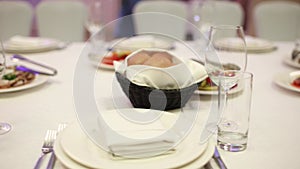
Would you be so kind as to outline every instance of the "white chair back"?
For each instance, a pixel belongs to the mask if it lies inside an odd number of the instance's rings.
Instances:
[[[280,41],[293,41],[300,37],[300,4],[295,2],[287,1],[268,1],[266,2],[262,2],[258,4],[254,8],[254,21],[256,33],[257,36],[263,38],[271,40]]]
[[[0,38],[3,40],[7,40],[11,37],[15,35],[29,36],[30,34],[33,14],[32,7],[29,3],[22,1],[0,1]]]
[[[201,14],[200,20],[201,19],[205,20],[209,22],[214,25],[243,25],[244,19],[244,12],[240,4],[236,2],[228,1],[206,0],[203,4],[202,8],[199,9]]]
[[[133,15],[133,20],[136,33],[146,33],[150,32],[163,34],[168,36],[172,36],[181,40],[185,39],[187,31],[186,28],[186,21],[188,17],[187,4],[183,2],[179,1],[161,1],[141,1],[134,6],[133,13],[138,15]]]
[[[41,37],[46,37],[58,39],[64,41],[70,41],[68,42],[77,41],[83,41],[85,37],[85,30],[84,25],[86,21],[87,17],[87,7],[83,3],[78,1],[73,1],[61,0],[59,1],[43,1],[38,5],[36,9],[37,21],[38,30]]]

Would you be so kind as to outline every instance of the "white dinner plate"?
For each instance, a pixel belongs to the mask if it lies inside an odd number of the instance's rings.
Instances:
[[[66,44],[53,39],[36,37],[30,37],[17,36],[13,37],[9,40],[5,42],[4,47],[5,51],[9,53],[30,53],[43,52],[60,48],[61,47],[66,45]]]
[[[218,91],[216,90],[198,90],[200,89],[196,90],[194,93],[196,94],[205,95],[218,95]],[[242,88],[237,86],[237,87],[234,88],[229,90],[228,94],[233,94],[238,92],[241,91]]]
[[[291,84],[291,80],[290,76],[291,72],[282,72],[277,74],[276,74],[273,79],[274,82],[279,86],[292,91],[299,92],[300,92],[300,88],[295,87],[292,85]]]
[[[288,55],[284,57],[283,62],[286,64],[295,68],[300,68],[300,64],[298,63],[297,63],[291,59],[291,56],[288,56]]]
[[[155,48],[164,49],[168,50],[174,48],[174,47],[173,43],[167,41],[160,38],[149,35],[143,35],[139,36],[134,36],[134,37],[118,39],[112,42],[111,47],[112,49],[121,50],[129,50],[134,51],[143,48]]]
[[[92,168],[103,168],[116,169],[131,168],[131,169],[143,167],[143,169],[164,168],[173,168],[183,166],[199,158],[199,164],[206,164],[210,158],[213,152],[212,147],[214,147],[214,144],[210,142],[207,142],[203,144],[199,144],[199,140],[195,138],[191,139],[186,139],[176,147],[176,151],[167,155],[163,155],[149,158],[145,159],[132,159],[128,160],[120,159],[122,160],[115,159],[108,153],[104,151],[97,146],[93,143],[87,137],[81,130],[78,124],[73,123],[61,133],[61,138],[55,142],[59,142],[62,149],[65,154],[74,161],[84,166]],[[61,147],[56,146],[56,150]],[[201,158],[201,156],[205,156],[205,158]]]
[[[104,152],[104,157],[100,156],[97,154],[88,154],[90,153],[96,153],[94,152],[100,149],[94,145],[80,130],[81,130],[77,124],[73,123],[59,135],[55,143],[54,147],[54,151],[56,156],[61,163],[68,168],[85,169],[93,167],[96,167],[91,164],[87,163],[86,162],[82,163],[71,158],[64,150],[65,149],[62,145],[62,139],[73,134],[72,138],[73,139],[71,143],[74,141],[77,142],[73,144],[73,145],[83,148],[82,151],[84,151],[82,156],[87,155],[91,160],[102,161],[104,158],[109,161],[108,163],[98,164],[101,165],[96,168],[107,168],[111,169],[118,168],[128,168],[126,167],[135,168],[140,168],[141,165],[144,168],[152,168],[150,167],[159,168],[168,168],[175,165],[172,163],[177,163],[177,161],[172,161],[168,164],[161,166],[161,164],[165,162],[162,157],[156,158],[157,160],[153,158],[136,160],[124,160],[112,159],[108,154]],[[203,148],[203,152],[194,161],[188,160],[192,163],[186,163],[185,165],[181,165],[181,168],[200,168],[204,166],[211,158],[214,152],[215,141],[212,137]],[[194,154],[197,150],[195,149],[190,155]],[[91,152],[90,149],[96,149],[95,151]],[[187,156],[183,158],[190,158]],[[179,159],[180,161],[185,159]],[[158,160],[161,159],[162,161]]]
[[[47,81],[49,77],[47,76],[39,75],[37,73],[35,79],[31,82],[27,84],[21,86],[8,88],[4,89],[0,89],[0,93],[3,93],[14,92],[28,89],[41,85]]]
[[[261,53],[273,51],[276,47],[274,44],[266,40],[261,39],[257,38],[250,37],[246,37],[247,52],[252,53]],[[238,51],[243,50],[241,41],[239,39],[233,38],[225,38],[216,42],[215,46],[220,47],[227,48],[232,50],[236,50]]]

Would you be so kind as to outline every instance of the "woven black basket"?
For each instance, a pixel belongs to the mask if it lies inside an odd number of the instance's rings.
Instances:
[[[180,89],[169,89],[171,90],[163,89],[157,89],[145,86],[140,86],[131,82],[125,76],[118,72],[116,72],[116,76],[119,83],[123,91],[130,100],[132,104],[135,108],[148,108],[160,110],[169,110],[183,107],[188,101],[194,92],[198,87],[198,84],[194,84],[188,87]]]

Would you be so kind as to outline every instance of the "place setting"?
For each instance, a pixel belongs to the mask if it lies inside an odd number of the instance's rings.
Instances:
[[[1,68],[3,72],[1,76],[0,83],[0,93],[7,93],[20,91],[30,89],[37,86],[41,85],[47,82],[50,76],[54,76],[57,74],[57,70],[49,66],[39,63],[20,55],[15,54],[10,57],[10,60],[7,60],[6,55],[2,49],[1,54]],[[3,50],[3,44],[1,40],[1,46]]]

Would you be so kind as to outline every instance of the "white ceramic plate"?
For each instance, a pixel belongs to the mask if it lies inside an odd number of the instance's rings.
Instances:
[[[101,63],[99,64],[101,57],[96,55],[89,55],[89,58],[92,65],[98,68],[110,70],[114,70],[114,66],[112,65]]]
[[[62,42],[60,42],[54,39],[37,37],[33,37],[21,36],[17,35],[12,37],[7,41],[5,42],[4,47],[4,48],[6,52],[15,53],[27,53],[42,52],[46,51],[60,48],[65,47],[66,44]]]
[[[97,147],[89,140],[87,138],[80,130],[82,130],[75,124],[71,124],[57,139],[54,146],[54,150],[57,157],[62,164],[69,168],[88,169],[86,168],[96,167],[88,163],[86,166],[86,161],[82,163],[71,158],[64,150],[65,149],[62,145],[62,139],[71,136],[71,143],[75,141],[77,143],[71,144],[76,147],[80,147],[83,154],[77,154],[80,156],[87,156],[87,158],[94,158],[89,160],[95,160],[100,162],[98,163],[105,161],[109,161],[102,164],[97,165],[97,169],[98,168],[107,168],[111,169],[120,168],[128,168],[126,167],[135,168],[140,168],[141,165],[144,168],[168,168],[172,166],[177,166],[173,163],[182,163],[180,161],[189,158],[189,156],[197,152],[196,148],[193,152],[191,147],[191,154],[183,158],[185,159],[178,159],[179,161],[173,161],[170,159],[170,163],[161,165],[167,161],[163,158],[169,158],[165,155],[158,158],[154,158],[135,160],[124,160],[112,159],[108,154],[104,152],[103,156],[98,156],[98,154],[90,154],[96,151],[102,151]],[[188,160],[192,163],[187,163],[180,168],[200,168],[206,164],[211,158],[214,152],[215,143],[214,139],[210,139],[207,144],[203,147],[203,151],[200,156],[198,156],[194,161]],[[93,151],[88,151],[91,149],[96,149]]]
[[[111,47],[112,49],[123,50],[129,50],[134,51],[143,48],[153,48],[166,49],[166,50],[174,48],[173,43],[171,43],[165,40],[149,35],[144,35],[146,36],[136,36],[126,39],[128,38],[124,38],[116,40],[112,42]]]
[[[197,90],[193,93],[197,94],[206,95],[218,95],[218,91],[216,90]],[[241,89],[241,87],[238,87],[238,86],[234,88],[230,90],[229,90],[228,94],[233,94],[240,91]]]
[[[66,155],[74,161],[88,167],[93,168],[103,168],[116,169],[131,168],[131,169],[143,167],[143,169],[164,168],[173,168],[185,165],[189,163],[198,158],[203,166],[209,160],[213,152],[211,152],[212,147],[210,146],[214,143],[209,143],[210,147],[207,150],[208,142],[201,145],[199,144],[199,140],[196,139],[184,141],[177,146],[175,152],[167,155],[163,155],[155,157],[144,159],[134,159],[126,160],[122,159],[120,160],[111,158],[111,155],[101,149],[89,140],[78,125],[79,124],[74,123],[69,126],[61,135],[60,140],[55,141],[60,143],[60,145]],[[205,157],[206,158],[199,158],[205,153],[203,152],[209,151]]]
[[[300,92],[300,88],[295,87],[291,85],[291,80],[290,76],[291,72],[283,72],[276,74],[273,79],[274,82],[279,86],[292,91],[299,92]]]
[[[295,68],[300,68],[300,64],[295,62],[291,59],[291,56],[285,56],[283,60],[284,63]]]
[[[276,47],[274,44],[266,40],[250,37],[246,37],[247,48],[247,52],[252,53],[260,53],[273,51]],[[242,46],[242,45],[239,40],[240,39],[232,38],[224,38],[226,39],[222,39],[216,43],[216,46],[221,47],[222,47],[234,50],[238,50],[238,51],[243,49]]]
[[[4,89],[0,89],[0,93],[3,93],[14,92],[28,89],[41,85],[47,81],[49,77],[47,76],[39,75],[37,74],[34,80],[31,82],[27,84],[21,86],[15,87]]]

